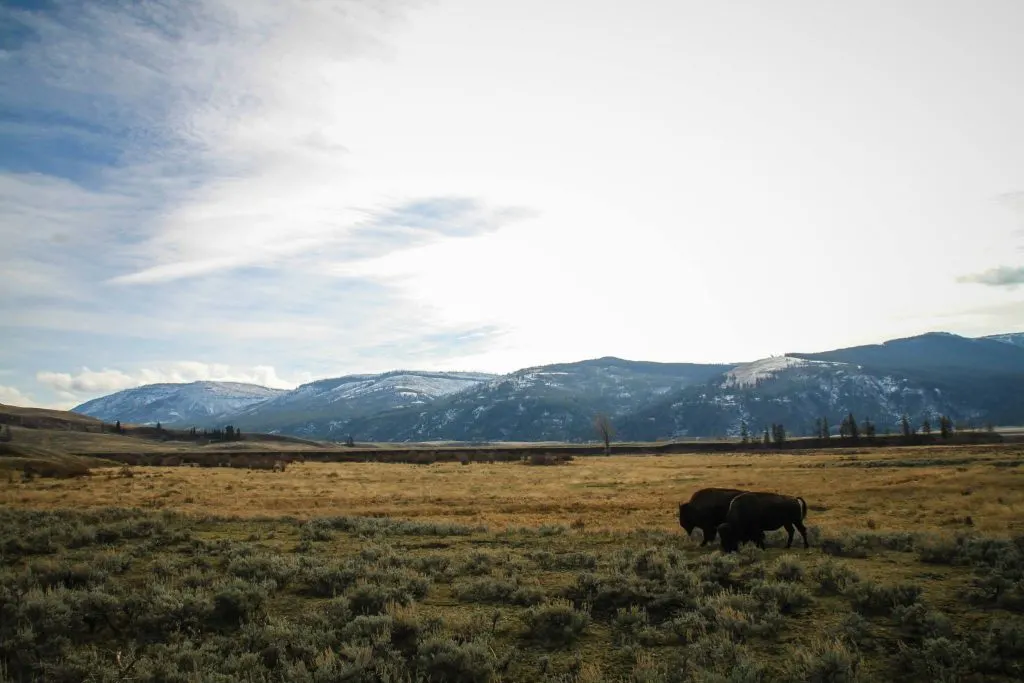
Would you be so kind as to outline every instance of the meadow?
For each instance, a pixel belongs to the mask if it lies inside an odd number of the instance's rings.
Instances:
[[[282,472],[223,468],[95,466],[88,477],[26,480],[11,469],[0,485],[0,681],[230,681],[777,681],[1000,681],[1024,677],[1024,444],[853,449],[791,453],[585,457],[557,466],[530,466],[521,462],[405,464],[293,462]],[[785,549],[783,533],[770,534],[767,552],[748,547],[730,556],[685,535],[677,524],[677,505],[704,486],[732,486],[800,495],[808,501],[811,549]]]

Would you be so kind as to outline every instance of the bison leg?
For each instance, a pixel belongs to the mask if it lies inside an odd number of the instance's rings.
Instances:
[[[711,527],[702,528],[703,536],[703,540],[700,546],[703,546],[714,541],[718,532],[714,526],[709,526]]]
[[[809,548],[809,542],[808,544],[806,529],[802,521],[797,521],[799,522],[795,522],[795,526],[802,536],[805,548]]]
[[[788,522],[783,525],[788,535],[788,538],[786,546],[787,549],[791,547],[794,535],[794,525]]]
[[[755,536],[755,540],[756,546],[763,550],[767,549],[766,548],[765,543],[765,534],[763,530],[758,532]]]

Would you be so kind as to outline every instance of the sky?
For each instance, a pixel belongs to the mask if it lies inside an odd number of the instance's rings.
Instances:
[[[726,1],[484,0],[2,0],[0,12],[0,403],[66,408],[114,391],[157,381],[234,380],[286,388],[317,378],[395,369],[509,371],[528,366],[606,356],[655,361],[741,362],[789,352],[825,350],[939,330],[971,336],[1024,330],[1024,4],[1017,0]]]

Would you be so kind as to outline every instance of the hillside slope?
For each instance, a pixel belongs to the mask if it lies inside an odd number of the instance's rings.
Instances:
[[[413,441],[434,440],[482,441],[581,441],[593,438],[593,418],[599,412],[618,418],[633,412],[652,398],[688,386],[704,382],[732,366],[641,362],[608,357],[574,363],[558,364],[524,369],[458,393],[427,407],[411,407],[349,421],[334,427],[363,440]]]
[[[242,411],[231,418],[241,428],[315,437],[338,433],[337,426],[349,420],[409,406],[426,406],[445,396],[451,395],[494,379],[496,375],[481,373],[396,371],[373,375],[354,375],[315,381]]]
[[[927,418],[936,424],[938,415],[948,415],[956,421],[979,426],[992,417],[992,406],[979,401],[969,388],[957,390],[918,380],[903,374],[845,363],[788,358],[783,361],[767,359],[743,366],[724,376],[720,382],[689,388],[665,397],[628,417],[620,426],[621,438],[635,440],[687,436],[740,436],[744,423],[751,435],[758,436],[772,424],[783,424],[790,435],[812,435],[816,433],[818,418],[826,418],[835,435],[843,418],[852,412],[859,423],[866,418],[871,420],[880,432],[898,431],[901,417],[905,412],[917,428]],[[1013,380],[1002,380],[1001,386],[1008,389]]]
[[[74,412],[111,422],[118,421],[125,423],[171,426],[213,425],[242,410],[287,392],[250,384],[227,382],[198,381],[185,384],[166,383],[148,385],[125,390],[86,402],[72,409]]]

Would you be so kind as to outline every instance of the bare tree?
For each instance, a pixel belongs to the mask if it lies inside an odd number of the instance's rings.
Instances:
[[[594,420],[594,425],[595,429],[604,442],[605,448],[605,455],[610,455],[610,442],[614,435],[614,430],[610,418],[606,415],[602,413],[597,415]]]

